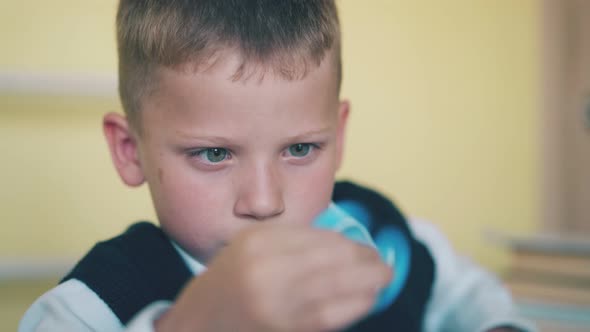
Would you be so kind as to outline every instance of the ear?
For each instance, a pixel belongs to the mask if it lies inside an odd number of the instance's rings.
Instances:
[[[112,160],[117,171],[121,179],[126,185],[135,187],[141,185],[145,180],[139,159],[137,142],[131,131],[126,117],[117,113],[107,113],[103,119],[103,129],[110,151]]]
[[[337,140],[337,162],[336,169],[340,168],[343,158],[345,140],[346,126],[350,109],[350,104],[348,100],[344,100],[339,103],[338,117]]]

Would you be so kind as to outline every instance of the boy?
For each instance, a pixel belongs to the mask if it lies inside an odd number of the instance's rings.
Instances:
[[[126,116],[106,114],[103,124],[113,162],[124,184],[137,187],[147,181],[161,229],[141,222],[117,238],[98,244],[57,287],[41,297],[25,314],[19,331],[123,331],[336,331],[348,328],[352,331],[528,331],[528,327],[513,316],[511,300],[499,285],[480,270],[455,257],[440,236],[425,224],[413,223],[411,230],[392,204],[378,194],[350,183],[333,184],[342,155],[349,104],[338,100],[341,76],[339,25],[334,1],[216,0],[121,0],[117,17],[120,93]],[[397,300],[382,313],[368,315],[379,291],[395,276],[372,249],[351,241],[334,232],[316,229],[310,226],[315,217],[333,201],[358,201],[370,210],[373,233],[387,222],[402,228],[412,244],[412,262],[408,281]]]

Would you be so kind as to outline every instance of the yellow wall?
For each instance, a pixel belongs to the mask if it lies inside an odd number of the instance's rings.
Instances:
[[[538,218],[540,184],[538,178],[538,133],[540,122],[538,116],[539,61],[538,30],[540,11],[538,2],[533,0],[511,1],[460,0],[444,1],[351,1],[341,1],[341,17],[343,25],[345,70],[343,95],[351,97],[353,109],[349,134],[348,158],[341,174],[363,180],[382,189],[396,199],[407,213],[428,219],[441,226],[457,247],[481,262],[496,269],[503,265],[503,256],[482,240],[482,230],[489,228],[525,233],[535,228]]]
[[[340,0],[343,33],[344,75],[343,96],[351,99],[353,108],[345,163],[340,175],[358,180],[381,189],[395,199],[407,213],[434,221],[448,235],[458,249],[497,271],[504,265],[504,255],[482,239],[482,230],[488,228],[525,233],[537,227],[539,189],[537,157],[539,55],[537,42],[538,4],[533,0],[452,0],[442,1]],[[100,128],[101,113],[119,108],[116,99],[25,95],[0,93],[0,218],[3,228],[0,234],[0,256],[59,256],[78,257],[95,241],[117,233],[134,220],[153,217],[146,189],[128,190],[118,180],[109,159]],[[114,73],[116,64],[114,40],[114,0],[80,1],[76,0],[30,1],[0,1],[0,71],[17,71]],[[13,313],[23,311],[27,301],[20,301],[22,309],[1,310],[6,317],[0,317],[0,330],[13,330],[16,319]],[[34,297],[41,290],[33,286],[24,296]],[[2,302],[11,297],[0,294],[0,310],[11,304]]]

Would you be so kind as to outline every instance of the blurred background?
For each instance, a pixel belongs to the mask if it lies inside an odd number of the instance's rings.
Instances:
[[[560,320],[586,326],[584,316],[590,317],[590,288],[580,293],[581,286],[590,287],[589,229],[590,177],[590,108],[590,1],[528,0],[448,0],[444,1],[338,0],[342,25],[344,73],[342,96],[352,103],[345,162],[338,177],[355,180],[378,189],[393,198],[406,214],[434,222],[449,238],[457,250],[497,274],[509,284],[529,279],[524,289],[537,279],[539,267],[514,272],[515,266],[538,260],[541,267],[575,258],[573,265],[589,267],[577,276],[576,300],[561,296],[547,298],[544,290],[558,286],[536,285],[540,291],[529,293],[514,285],[515,290],[539,306],[522,307],[536,319],[558,311]],[[0,0],[0,223],[0,331],[14,330],[21,315],[36,297],[55,285],[61,275],[97,241],[121,232],[134,220],[156,220],[146,188],[128,189],[120,182],[112,166],[100,126],[103,113],[121,110],[116,92],[115,0],[80,1],[76,0]]]

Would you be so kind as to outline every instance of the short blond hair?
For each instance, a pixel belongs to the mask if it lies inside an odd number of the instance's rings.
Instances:
[[[311,66],[318,66],[330,50],[334,50],[338,87],[341,80],[340,39],[339,21],[334,0],[120,0],[116,19],[119,65],[119,92],[124,110],[132,125],[139,124],[142,99],[157,87],[153,73],[159,67],[178,69],[188,66],[196,68],[211,61],[220,51],[229,49],[239,51],[242,61],[234,76],[235,80],[244,79],[247,65],[256,64],[257,69],[271,70],[275,74],[289,80],[303,78]]]

